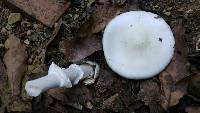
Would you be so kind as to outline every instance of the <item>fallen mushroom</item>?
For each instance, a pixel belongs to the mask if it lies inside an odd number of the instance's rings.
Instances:
[[[154,76],[163,70],[170,62],[173,55],[175,42],[174,37],[169,25],[164,21],[164,19],[157,15],[149,12],[141,11],[130,11],[119,15],[109,22],[105,29],[103,37],[103,48],[105,57],[107,62],[111,69],[120,75],[126,78],[133,79],[145,79]]]
[[[39,95],[41,93],[51,88],[62,87],[71,88],[73,84],[74,85],[79,84],[77,83],[82,79],[86,86],[87,85],[93,84],[98,75],[99,69],[99,65],[93,62],[84,62],[84,63],[79,65],[75,64],[72,64],[68,67],[70,68],[62,68],[62,69],[53,62],[52,63],[49,68],[48,73],[49,74],[41,78],[33,80],[27,82],[25,86],[25,89],[29,95],[35,97]]]

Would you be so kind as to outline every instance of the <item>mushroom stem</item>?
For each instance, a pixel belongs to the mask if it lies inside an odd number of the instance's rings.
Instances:
[[[48,73],[49,74],[45,76],[34,80],[28,81],[25,86],[25,88],[27,92],[30,96],[36,97],[37,96],[41,93],[51,88],[62,87],[71,88],[73,84],[74,85],[78,84],[79,81],[85,79],[93,77],[95,79],[96,77],[95,72],[94,65],[86,64],[76,65],[78,64],[71,64],[68,69],[62,68],[62,69],[56,65],[57,64],[52,63],[49,69]]]
[[[42,77],[38,79],[29,81],[27,82],[25,88],[27,92],[30,96],[36,97],[37,96],[42,92],[48,90],[50,88],[59,87],[60,81],[58,77],[54,75],[48,75],[43,77]]]

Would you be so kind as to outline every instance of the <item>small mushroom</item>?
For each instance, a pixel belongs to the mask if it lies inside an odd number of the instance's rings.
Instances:
[[[164,19],[157,15],[149,12],[141,11],[131,11],[119,15],[109,22],[105,29],[103,37],[103,47],[105,58],[107,62],[111,69],[120,75],[126,78],[131,79],[145,79],[154,76],[160,72],[168,65],[171,60],[173,55],[175,42],[174,37],[169,25],[164,21]]]
[[[39,95],[41,93],[51,88],[62,87],[71,88],[73,84],[74,85],[78,84],[78,82],[82,79],[86,86],[87,85],[93,84],[98,75],[99,69],[99,68],[98,64],[93,62],[87,61],[89,62],[84,62],[84,63],[79,65],[75,64],[71,64],[68,69],[62,68],[62,69],[53,62],[52,63],[49,68],[48,73],[49,74],[45,76],[38,79],[32,80],[27,82],[25,86],[25,89],[29,95],[35,97]]]

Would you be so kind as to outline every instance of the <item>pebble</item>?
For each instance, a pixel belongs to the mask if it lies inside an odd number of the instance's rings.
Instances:
[[[172,7],[168,7],[167,10],[172,10]]]
[[[180,8],[176,11],[183,12],[185,10],[182,8]]]
[[[165,15],[170,16],[171,14],[171,12],[164,12]]]
[[[23,41],[25,42],[24,43],[27,45],[31,44],[29,43],[31,42],[27,39]]]
[[[1,33],[5,35],[7,35],[8,31],[7,29],[3,27],[1,30]]]
[[[22,21],[21,24],[23,27],[31,27],[31,23],[27,21]]]
[[[86,105],[85,107],[89,109],[92,109],[93,107],[92,103],[89,101],[88,102],[87,100]]]
[[[8,23],[6,26],[6,29],[10,30],[11,28],[11,27]]]
[[[0,44],[0,48],[4,48],[4,44]]]
[[[30,31],[32,30],[28,30],[26,34],[28,35],[26,36],[30,36],[32,32]]]
[[[21,21],[22,18],[21,13],[11,13],[8,18],[8,23],[9,25],[14,24],[20,21]]]
[[[34,29],[38,32],[42,31],[43,29],[43,25],[41,24],[33,24]]]
[[[185,12],[187,13],[191,13],[195,11],[192,9],[190,9]]]

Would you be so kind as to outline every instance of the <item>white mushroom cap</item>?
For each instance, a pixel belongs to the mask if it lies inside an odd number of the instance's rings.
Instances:
[[[162,18],[155,14],[149,12],[141,11],[131,11],[122,14],[114,18],[107,26],[104,32],[103,39],[103,48],[105,57],[107,62],[111,69],[120,75],[126,78],[133,79],[143,79],[148,78],[154,76],[163,70],[169,63],[173,55],[175,42],[174,37],[169,25]]]

